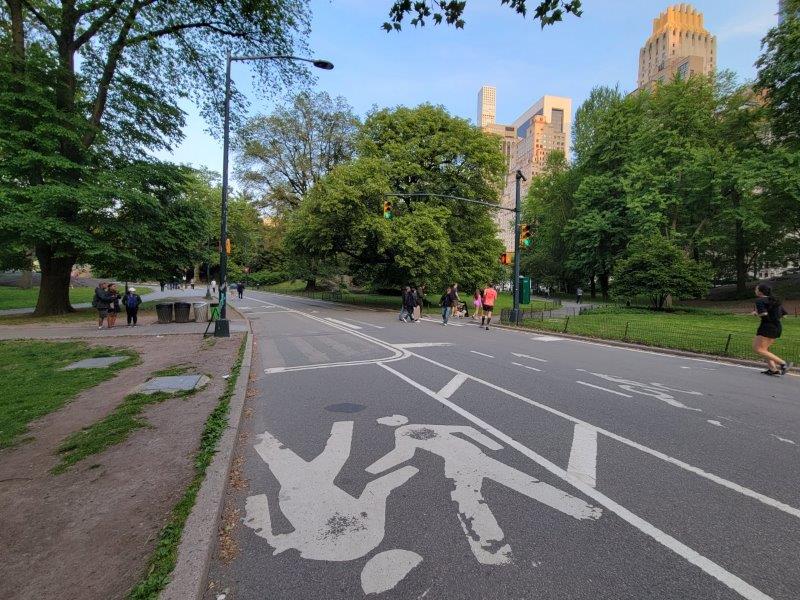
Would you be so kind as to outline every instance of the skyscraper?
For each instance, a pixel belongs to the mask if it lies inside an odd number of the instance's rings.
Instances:
[[[523,197],[527,192],[532,178],[545,170],[547,156],[553,151],[559,151],[568,156],[570,150],[569,146],[571,121],[571,99],[554,96],[544,96],[527,110],[511,125],[496,124],[496,89],[490,86],[483,86],[478,95],[478,125],[483,132],[499,136],[502,150],[506,157],[508,166],[506,179],[501,199],[501,205],[508,208],[513,208],[515,203],[515,175],[517,170],[521,171],[528,181],[523,183],[521,191]],[[512,220],[506,211],[496,211],[495,220],[507,250],[514,251],[514,234]]]
[[[478,92],[477,113],[477,117],[476,122],[478,126],[482,128],[488,125],[494,124],[496,119],[496,88],[488,85],[483,85]]]
[[[679,4],[670,7],[653,20],[653,32],[639,52],[638,85],[639,89],[652,87],[654,84],[667,82],[677,75],[685,78],[695,74],[707,75],[713,73],[716,67],[716,38],[704,28],[703,15],[689,4]]]

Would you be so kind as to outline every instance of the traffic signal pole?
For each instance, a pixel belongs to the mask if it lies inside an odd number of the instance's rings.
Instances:
[[[520,232],[521,210],[521,181],[526,180],[521,171],[517,170],[516,174],[515,201],[515,228],[514,226],[515,235],[514,248],[515,246],[514,259],[513,290],[513,306],[511,314],[511,320],[516,323],[519,319],[520,299],[519,281],[520,275]]]

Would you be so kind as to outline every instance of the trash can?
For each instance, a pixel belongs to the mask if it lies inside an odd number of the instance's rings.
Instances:
[[[204,322],[208,320],[208,304],[204,302],[200,302],[198,303],[193,303],[194,313],[196,323],[197,322]]]
[[[210,311],[208,319],[209,321],[214,320],[213,316],[219,309],[219,303],[217,302],[215,303],[211,303],[210,306],[211,311]]]
[[[164,324],[172,322],[173,317],[173,304],[157,304],[156,308],[158,323]]]
[[[180,302],[174,302],[175,318],[175,323],[185,323],[189,322],[189,320],[191,305],[190,303]]]

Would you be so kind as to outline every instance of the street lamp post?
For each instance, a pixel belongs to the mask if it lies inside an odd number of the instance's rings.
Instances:
[[[220,237],[220,267],[219,300],[220,314],[215,323],[214,337],[229,337],[230,333],[227,315],[227,254],[226,250],[227,234],[228,178],[231,81],[231,63],[237,61],[274,60],[292,60],[312,63],[315,67],[325,70],[330,70],[335,67],[330,61],[291,56],[292,55],[268,55],[232,56],[228,49],[226,60],[225,92],[224,101],[223,171],[222,178],[221,222]]]

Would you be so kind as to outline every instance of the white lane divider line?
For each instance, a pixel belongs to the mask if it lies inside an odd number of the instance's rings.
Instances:
[[[546,342],[557,341],[562,341],[565,339],[560,337],[543,335],[544,336],[539,336],[529,338],[534,341]]]
[[[530,370],[538,372],[542,372],[542,370],[531,366],[515,362],[513,362],[510,364],[517,366]]]
[[[525,354],[516,353],[512,353],[512,355],[521,358],[525,358],[536,361],[544,363],[545,363],[549,362],[547,360],[532,356]]]
[[[480,352],[472,350],[470,352],[474,354],[475,354],[489,358],[495,358],[494,356]]]
[[[710,424],[717,427],[724,428],[726,427],[720,422],[721,421],[708,419],[706,421]]]
[[[578,423],[574,427],[574,432],[570,455],[568,464],[567,473],[573,477],[594,488],[596,484],[597,442],[597,430],[590,426]]]
[[[437,347],[441,347],[452,346],[452,343],[444,342],[428,342],[426,343],[413,343],[393,344],[397,348],[403,349],[412,348]]]
[[[672,551],[682,558],[718,580],[748,600],[772,600],[770,597],[729,571],[640,517],[594,488],[570,476],[566,471],[549,460],[473,414],[382,362],[378,365],[460,415],[507,445],[513,448],[557,477],[567,482],[602,506],[640,531]],[[444,366],[453,372],[457,370]],[[471,379],[478,380],[471,375]]]
[[[426,317],[422,317],[421,316],[420,321],[424,321],[429,322],[440,324],[442,323],[442,321]],[[448,326],[462,327],[466,325],[463,324],[455,323],[453,321],[449,321]]]
[[[454,376],[438,393],[440,395],[445,398],[450,398],[460,387],[464,382],[468,380],[467,374],[459,373]]]
[[[349,323],[332,318],[326,316],[325,320],[345,327],[356,330],[361,330],[363,327]]]
[[[633,398],[633,396],[620,392],[599,386],[589,383],[583,381],[577,380],[576,383],[589,387],[607,392],[628,398]]]
[[[342,317],[345,321],[356,323],[370,327],[378,329],[382,329],[386,328],[384,326],[376,325],[371,323],[358,320],[349,318]]]
[[[778,440],[782,442],[794,445],[798,444],[794,441],[790,439],[784,438],[775,434],[770,434]]]

